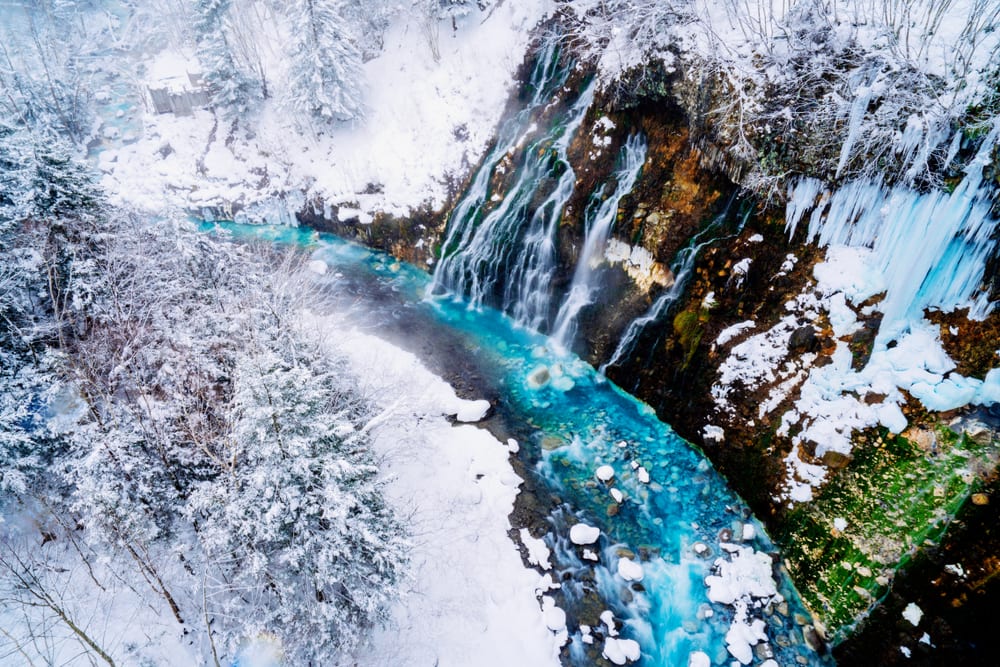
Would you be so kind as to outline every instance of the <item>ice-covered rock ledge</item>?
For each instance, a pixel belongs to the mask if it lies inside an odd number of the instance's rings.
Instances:
[[[408,594],[392,609],[390,626],[375,633],[368,653],[358,656],[358,665],[466,664],[473,655],[478,665],[501,667],[513,665],[557,665],[561,640],[551,628],[551,612],[544,614],[535,591],[548,590],[547,579],[524,566],[516,546],[508,536],[510,515],[521,482],[508,461],[511,447],[496,440],[486,431],[467,424],[454,426],[445,415],[473,420],[482,416],[485,401],[462,401],[445,381],[431,373],[415,356],[373,336],[341,329],[343,323],[335,317],[306,316],[303,321],[349,362],[364,394],[382,410],[370,423],[377,451],[384,459],[383,469],[392,477],[386,493],[396,510],[408,517],[414,544]]]

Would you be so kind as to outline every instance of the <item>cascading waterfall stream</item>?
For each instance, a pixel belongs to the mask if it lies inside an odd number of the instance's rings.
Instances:
[[[548,169],[549,174],[560,172],[555,189],[532,214],[518,254],[511,268],[504,293],[503,310],[511,314],[517,323],[539,332],[547,322],[550,312],[552,278],[557,267],[556,256],[556,231],[564,209],[574,191],[576,176],[567,156],[568,149],[593,101],[596,83],[592,80],[570,110],[570,119],[551,149],[551,165]],[[537,190],[538,173],[534,160],[529,158],[529,165],[523,172],[526,177],[524,195]]]
[[[720,227],[728,216],[732,199],[724,211],[715,218],[702,230],[695,235],[686,246],[679,251],[670,267],[675,282],[661,294],[645,314],[630,322],[609,360],[600,367],[599,372],[604,374],[608,368],[619,363],[634,347],[639,336],[646,327],[662,318],[682,295],[692,274],[695,262],[701,250],[719,239],[711,233]]]
[[[560,56],[556,40],[548,40],[541,48],[528,82],[529,88],[533,91],[531,99],[522,110],[501,125],[494,145],[475,174],[465,194],[452,213],[447,235],[442,246],[441,258],[434,272],[430,292],[436,295],[451,291],[470,295],[479,291],[466,283],[478,279],[462,250],[470,246],[483,218],[483,209],[488,197],[490,181],[503,159],[514,151],[532,130],[531,117],[540,106],[548,101],[565,81],[569,71],[569,67],[559,67]]]
[[[616,186],[614,192],[595,207],[588,207],[585,224],[585,238],[576,265],[571,285],[557,314],[552,331],[552,337],[557,346],[565,350],[570,349],[577,332],[577,319],[582,309],[595,302],[596,272],[616,218],[620,201],[632,190],[645,162],[647,151],[647,142],[641,134],[632,134],[622,149],[619,169],[615,174]]]
[[[557,118],[551,131],[528,145],[524,151],[524,162],[518,169],[515,180],[497,206],[483,217],[482,210],[487,197],[490,177],[501,161],[535,129],[531,124],[518,139],[517,132],[507,131],[506,150],[492,152],[450,220],[450,229],[442,259],[435,272],[433,292],[451,291],[475,308],[494,304],[513,316],[520,325],[539,331],[547,322],[550,311],[552,277],[556,269],[556,230],[565,205],[573,193],[576,177],[566,154],[593,100],[595,83],[591,82],[566,112]],[[555,186],[540,204],[534,205],[540,190],[555,178]],[[516,124],[518,128],[530,122],[530,114],[519,114]]]

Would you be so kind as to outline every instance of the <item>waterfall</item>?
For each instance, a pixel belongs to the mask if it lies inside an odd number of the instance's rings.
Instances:
[[[522,178],[509,196],[513,195],[522,214],[527,213],[532,198],[547,175],[561,172],[555,188],[531,215],[521,246],[509,272],[503,297],[502,308],[520,324],[534,330],[541,330],[548,320],[552,295],[551,284],[557,266],[556,247],[556,232],[565,205],[573,194],[576,178],[567,156],[567,150],[593,101],[596,83],[592,81],[578,99],[570,111],[569,120],[550,149],[551,157],[545,156],[543,151],[532,151],[525,167],[521,173]]]
[[[692,238],[687,245],[678,252],[670,267],[674,278],[673,284],[664,292],[657,299],[644,315],[630,322],[609,360],[599,368],[599,372],[605,373],[608,368],[620,362],[634,347],[641,332],[650,324],[660,320],[683,294],[694,268],[695,261],[702,248],[716,241],[718,237],[709,234],[722,225],[728,216],[732,199],[723,212],[715,218]]]
[[[632,134],[622,148],[619,170],[615,173],[616,187],[611,196],[605,198],[596,206],[588,207],[585,222],[585,237],[576,265],[572,282],[556,317],[552,337],[557,345],[564,349],[569,349],[576,335],[577,317],[583,308],[594,303],[596,284],[596,268],[600,264],[607,241],[615,221],[621,199],[632,190],[646,158],[647,144],[644,137],[639,134]],[[603,191],[594,194],[598,201]]]
[[[968,306],[972,318],[984,318],[990,311],[989,295],[981,291],[986,263],[996,245],[997,220],[990,215],[994,190],[984,182],[983,169],[990,161],[1000,130],[998,125],[985,139],[978,153],[966,169],[964,178],[952,192],[935,191],[923,194],[904,186],[889,187],[877,181],[859,180],[850,182],[832,192],[824,192],[817,206],[815,197],[824,190],[816,179],[804,178],[791,185],[786,212],[786,228],[791,237],[807,210],[814,206],[808,222],[807,239],[822,246],[839,245],[868,248],[885,282],[886,295],[879,307],[884,316],[880,339],[889,340],[904,331],[910,321],[920,320],[926,308],[949,310]]]
[[[549,132],[531,142],[524,150],[523,163],[518,167],[514,182],[503,196],[494,195],[491,200],[500,202],[489,213],[482,215],[491,176],[501,166],[500,162],[535,131],[530,112],[547,100],[542,90],[554,87],[537,85],[534,106],[523,111],[501,131],[501,139],[486,160],[450,220],[448,238],[434,277],[434,293],[450,291],[469,302],[470,307],[497,306],[509,314],[521,325],[538,331],[547,323],[550,311],[552,277],[556,268],[556,231],[564,206],[572,195],[576,177],[567,157],[567,150],[593,100],[595,85],[592,81],[567,111],[558,116]],[[537,203],[540,192],[554,180],[556,184],[541,202]]]
[[[452,291],[468,295],[479,291],[468,284],[477,278],[463,250],[469,247],[483,218],[483,209],[488,197],[491,177],[497,172],[502,160],[514,151],[532,129],[531,120],[536,110],[550,99],[565,82],[569,68],[560,68],[557,41],[553,39],[543,44],[529,78],[528,87],[532,92],[531,98],[524,108],[501,125],[494,145],[475,174],[464,196],[456,206],[450,218],[447,235],[442,246],[441,257],[434,272],[430,292],[436,294]]]

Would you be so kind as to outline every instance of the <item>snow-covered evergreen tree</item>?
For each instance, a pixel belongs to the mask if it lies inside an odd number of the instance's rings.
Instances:
[[[255,344],[241,353],[234,372],[234,393],[226,459],[217,479],[202,484],[188,506],[223,590],[210,601],[212,612],[218,614],[226,642],[231,646],[244,637],[265,631],[281,637],[290,664],[336,664],[338,652],[354,647],[369,627],[383,618],[403,571],[406,545],[401,528],[382,498],[378,472],[357,422],[365,415],[364,406],[352,392],[343,367],[328,360],[320,349],[286,330],[287,323],[274,321],[270,326],[254,327]]]
[[[464,16],[470,13],[474,7],[484,10],[492,4],[491,0],[429,0],[431,6],[439,18],[454,18]]]
[[[323,122],[341,121],[355,118],[363,115],[363,96],[362,53],[356,27],[348,18],[352,5],[344,0],[294,0],[286,5],[292,33],[292,39],[289,50],[290,67],[287,103],[294,109]]]
[[[210,91],[213,105],[227,118],[243,116],[255,108],[265,95],[260,81],[246,72],[237,60],[227,27],[227,16],[230,9],[230,0],[195,0],[195,31],[198,48],[198,58],[204,70],[203,78]]]
[[[0,27],[0,113],[35,127],[56,130],[82,142],[91,124],[92,112],[89,106],[92,90],[88,83],[89,72],[80,63],[85,37],[75,19],[78,3],[44,3],[24,2],[20,8],[6,10]]]
[[[364,61],[371,60],[380,54],[384,45],[384,35],[390,24],[390,20],[399,9],[399,5],[389,0],[373,0],[369,2],[349,2],[345,3],[342,10],[345,21],[350,24],[358,44]]]

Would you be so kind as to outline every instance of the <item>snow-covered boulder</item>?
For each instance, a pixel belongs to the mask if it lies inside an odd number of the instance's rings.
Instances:
[[[622,558],[618,560],[617,570],[619,575],[626,581],[642,581],[644,574],[643,568],[641,564],[629,558]]]
[[[641,656],[641,650],[639,644],[634,640],[610,637],[605,640],[602,656],[616,665],[624,665],[630,662],[638,661]]]
[[[573,544],[580,545],[587,545],[594,544],[599,539],[601,532],[599,528],[583,523],[579,523],[570,528],[570,538]]]

